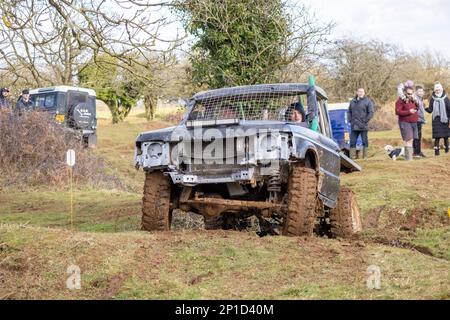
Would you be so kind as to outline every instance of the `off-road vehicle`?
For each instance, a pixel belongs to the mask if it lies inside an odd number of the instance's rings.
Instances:
[[[220,89],[199,93],[187,102],[188,109],[181,123],[175,127],[140,134],[137,139],[135,153],[135,166],[145,170],[145,179],[142,218],[142,229],[150,231],[170,230],[173,209],[179,209],[204,215],[206,229],[242,229],[247,227],[250,221],[257,222],[260,234],[282,234],[288,236],[311,236],[313,232],[336,237],[347,237],[361,230],[361,221],[354,193],[348,188],[340,188],[340,174],[362,170],[359,166],[344,155],[333,140],[327,107],[327,94],[320,88],[315,86],[313,80],[308,84],[288,84],[260,85]],[[304,119],[294,113],[305,108]]]
[[[30,99],[33,103],[35,109],[42,111],[49,112],[56,121],[63,124],[81,134],[83,142],[86,147],[91,147],[97,145],[97,140],[96,131],[97,127],[96,110],[96,93],[94,90],[77,87],[63,86],[57,86],[53,87],[35,89],[30,91]]]

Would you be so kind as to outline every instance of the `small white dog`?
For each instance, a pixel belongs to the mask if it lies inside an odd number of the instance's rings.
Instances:
[[[400,157],[404,157],[405,155],[405,148],[394,148],[393,146],[389,145],[388,144],[385,148],[385,150],[390,158],[394,161],[395,161]]]

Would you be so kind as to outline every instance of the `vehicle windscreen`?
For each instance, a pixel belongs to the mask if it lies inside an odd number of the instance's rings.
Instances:
[[[256,93],[248,95],[225,97],[213,97],[205,99],[201,101],[197,101],[190,114],[188,120],[197,121],[220,120],[227,120],[231,119],[240,120],[262,120],[288,122],[300,122],[304,121],[305,109],[303,101],[306,101],[306,95],[301,96],[291,93],[276,94],[266,93]],[[296,111],[302,115],[302,117],[297,116]],[[300,117],[304,120],[299,121]]]
[[[49,93],[35,94],[30,96],[30,100],[32,101],[34,106],[36,109],[47,110],[56,110],[57,106],[57,94],[53,92],[54,93]]]

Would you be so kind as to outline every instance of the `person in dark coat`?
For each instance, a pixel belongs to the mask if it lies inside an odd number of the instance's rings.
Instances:
[[[367,158],[368,154],[369,140],[368,141],[369,121],[373,118],[374,114],[374,107],[372,102],[369,98],[365,96],[365,88],[358,88],[356,96],[350,103],[348,114],[351,125],[350,152],[350,157],[355,160],[356,156],[356,147],[357,141],[360,135],[362,137],[363,145],[363,158]]]
[[[10,102],[9,97],[10,91],[9,89],[5,87],[0,89],[0,110],[9,110],[10,108]]]
[[[448,155],[449,151],[449,147],[450,125],[449,121],[450,113],[450,101],[441,83],[436,83],[434,87],[434,91],[430,100],[429,106],[426,110],[428,113],[432,113],[433,123],[432,121],[433,133],[433,139],[435,139],[435,155],[438,156],[440,155],[440,140],[444,139],[445,151]]]
[[[24,112],[28,112],[33,111],[34,108],[33,103],[30,99],[30,93],[28,89],[24,89],[21,96],[17,102],[15,112],[20,115]]]
[[[425,107],[424,98],[425,92],[423,87],[421,86],[416,86],[415,98],[416,98],[419,109],[418,111],[419,115],[419,120],[417,124],[418,128],[418,139],[415,139],[413,144],[414,152],[414,157],[420,158],[424,158],[426,157],[422,151],[422,136],[423,138],[422,130],[425,124],[426,124],[425,111]]]

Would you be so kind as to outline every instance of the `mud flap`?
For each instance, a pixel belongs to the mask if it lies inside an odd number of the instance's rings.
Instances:
[[[362,167],[348,157],[342,152],[340,153],[341,163],[341,172],[348,173],[356,172],[360,172],[362,171]]]

